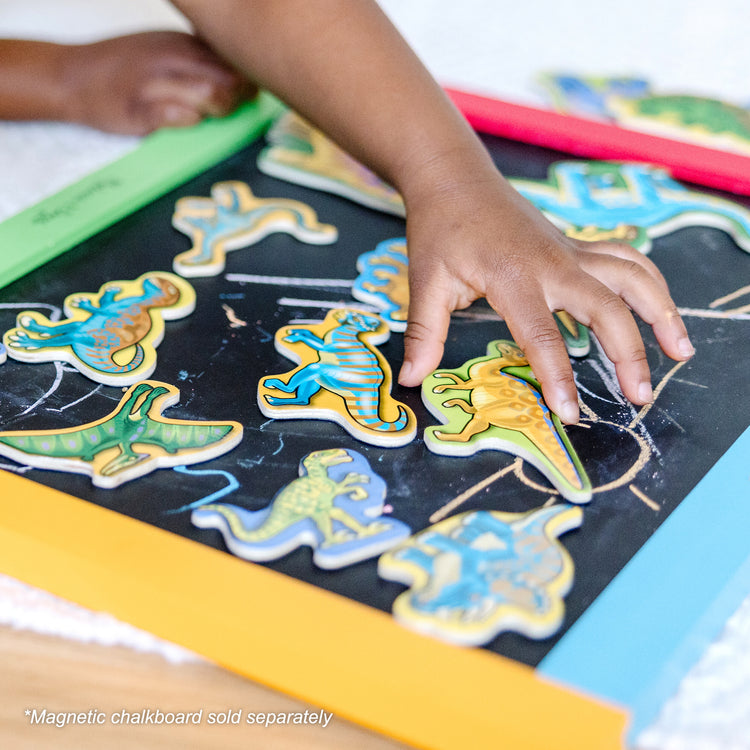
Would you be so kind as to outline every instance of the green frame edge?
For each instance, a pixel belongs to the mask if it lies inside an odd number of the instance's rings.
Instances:
[[[283,110],[283,105],[268,93],[262,91],[256,99],[243,105],[231,115],[220,119],[210,119],[190,128],[161,130],[146,137],[135,150],[0,223],[0,289],[207,169],[258,138]]]

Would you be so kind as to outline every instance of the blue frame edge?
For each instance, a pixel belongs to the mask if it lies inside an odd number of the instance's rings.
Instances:
[[[687,671],[697,661],[750,591],[750,427],[732,445],[541,662],[538,667],[540,674],[630,709],[631,721],[628,736],[630,742],[653,721],[666,700],[673,694]]]

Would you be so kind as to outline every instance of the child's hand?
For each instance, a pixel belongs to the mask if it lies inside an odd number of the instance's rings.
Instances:
[[[569,359],[551,311],[564,309],[594,331],[615,366],[625,396],[639,404],[653,398],[643,342],[629,307],[651,324],[664,351],[676,359],[687,359],[693,351],[662,276],[650,261],[625,244],[585,244],[566,238],[502,178],[478,138],[373,0],[266,0],[262,2],[243,0],[172,0],[207,40],[241,70],[289,104],[351,154],[377,173],[403,195],[406,207],[410,274],[410,308],[404,364],[398,381],[414,387],[439,365],[452,311],[484,296],[505,320],[542,385],[547,404],[567,423],[578,420],[578,400]]]
[[[410,298],[409,323],[405,338],[405,360],[398,381],[405,386],[417,385],[439,365],[452,312],[484,296],[506,322],[516,342],[522,348],[542,386],[547,405],[567,424],[578,420],[578,402],[571,364],[551,311],[565,310],[593,330],[615,367],[624,395],[638,405],[652,400],[652,390],[644,346],[630,308],[651,325],[662,348],[673,359],[684,360],[694,352],[663,277],[653,263],[629,245],[608,242],[588,243],[568,239],[500,176],[481,169],[474,172],[471,184],[454,183],[449,179],[425,182],[445,186],[441,192],[420,196],[407,205],[407,236],[410,259]]]
[[[239,103],[255,94],[255,88],[194,36],[178,32],[156,31],[136,34],[68,48],[63,60],[64,70],[63,78],[66,96],[64,119],[92,126],[105,131],[136,135],[144,135],[163,126],[175,127],[192,125],[209,116],[222,116],[234,110]]]

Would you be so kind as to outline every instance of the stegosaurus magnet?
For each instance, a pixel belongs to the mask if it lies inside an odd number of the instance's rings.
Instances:
[[[325,569],[340,568],[378,555],[409,536],[410,528],[398,520],[382,516],[386,491],[384,480],[372,471],[366,459],[359,453],[346,449],[330,449],[312,452],[303,458],[299,467],[299,477],[281,489],[265,509],[250,511],[235,505],[215,503],[203,506],[192,511],[191,520],[197,527],[219,529],[229,550],[239,557],[257,562],[277,559],[303,545],[312,546],[314,564]]]
[[[162,412],[179,401],[179,390],[170,384],[153,381],[142,381],[128,390],[115,410],[101,419],[75,427],[56,430],[28,430],[0,432],[0,454],[20,463],[37,468],[71,472],[89,475],[94,486],[110,489],[159,469],[192,464],[210,460],[229,451],[241,441],[244,430],[239,423],[168,419],[162,416]]]
[[[540,388],[521,350],[511,341],[498,340],[489,343],[487,356],[471,360],[458,369],[434,371],[422,384],[423,401],[432,414],[446,425],[425,429],[425,444],[432,452],[452,456],[468,456],[482,450],[499,450],[520,456],[541,471],[564,497],[572,502],[585,503],[591,499],[592,492],[591,483],[558,418],[548,408],[542,397]]]
[[[453,516],[418,533],[379,557],[378,572],[381,577],[408,585],[410,589],[397,597],[393,605],[393,616],[402,624],[412,629],[458,645],[475,646],[486,644],[502,631],[515,631],[534,639],[548,638],[559,629],[564,617],[564,595],[571,589],[574,573],[573,561],[556,537],[582,524],[581,508],[565,504],[539,508],[524,514],[478,511]]]

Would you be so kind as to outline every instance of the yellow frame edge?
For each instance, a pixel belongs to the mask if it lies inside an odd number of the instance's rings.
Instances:
[[[238,673],[415,746],[439,750],[510,747],[514,750],[603,750],[623,747],[627,714],[622,710],[543,679],[532,668],[479,649],[462,649],[410,632],[380,611],[13,474],[0,470],[0,502],[6,506],[0,530],[0,571],[89,608],[104,612],[191,650]]]

